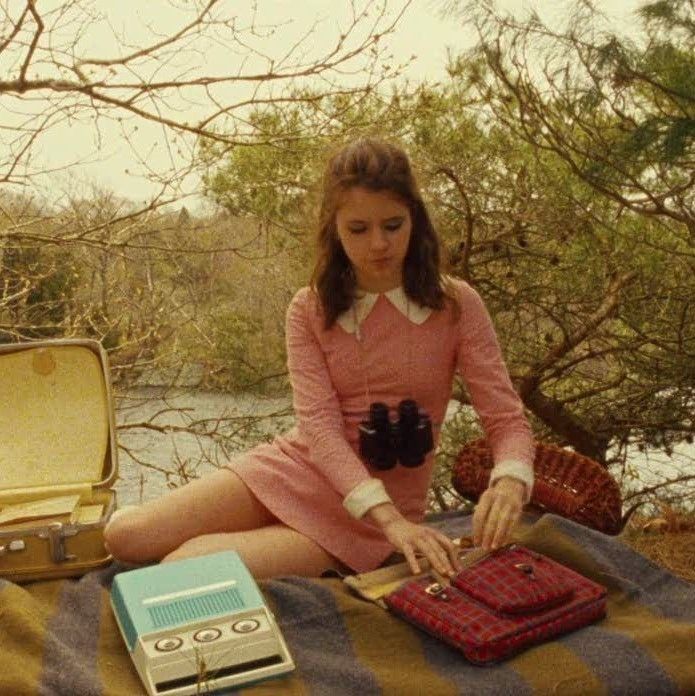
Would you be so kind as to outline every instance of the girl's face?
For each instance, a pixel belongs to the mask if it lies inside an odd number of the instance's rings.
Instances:
[[[402,284],[402,270],[411,235],[412,223],[408,206],[396,195],[388,191],[373,191],[356,186],[342,194],[341,202],[336,212],[336,226],[339,239],[355,273],[358,287],[369,292],[385,292]]]

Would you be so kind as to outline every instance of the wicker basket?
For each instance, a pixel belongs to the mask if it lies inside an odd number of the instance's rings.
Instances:
[[[603,466],[585,456],[550,444],[537,443],[535,459],[535,481],[530,503],[540,509],[560,515],[607,534],[618,534],[622,528],[622,502],[620,490],[616,482]],[[476,501],[488,485],[490,473],[493,465],[491,450],[483,438],[466,444],[460,452],[453,469],[452,483],[455,489],[466,498]]]

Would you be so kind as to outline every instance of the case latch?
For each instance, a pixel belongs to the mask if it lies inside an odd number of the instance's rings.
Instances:
[[[64,539],[68,537],[74,536],[78,533],[78,529],[74,527],[65,527],[61,522],[55,522],[45,531],[39,532],[38,537],[48,539],[51,559],[55,563],[62,563],[66,561],[71,561],[76,559],[75,554],[67,554],[65,551]]]
[[[9,552],[16,552],[25,550],[25,542],[22,540],[13,540],[6,544],[0,545],[0,556],[4,555]]]
[[[425,592],[429,595],[441,600],[447,601],[450,598],[446,592],[446,587],[438,582],[435,582],[430,584],[425,588]]]

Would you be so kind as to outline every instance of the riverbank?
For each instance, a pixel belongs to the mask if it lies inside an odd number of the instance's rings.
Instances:
[[[136,504],[157,497],[168,488],[178,486],[223,464],[238,453],[287,429],[293,424],[290,393],[276,397],[245,393],[227,393],[180,387],[174,390],[155,386],[143,386],[128,389],[118,395],[117,406],[120,478],[116,488],[121,504]],[[619,479],[628,508],[630,492],[648,486],[656,486],[664,480],[695,475],[695,445],[685,443],[675,449],[671,455],[658,451],[642,452],[635,448],[629,455],[624,472],[611,472]],[[693,489],[693,481],[684,483]],[[649,514],[657,514],[656,510],[648,510]]]

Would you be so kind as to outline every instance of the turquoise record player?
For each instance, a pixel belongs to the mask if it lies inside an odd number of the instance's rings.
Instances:
[[[205,556],[160,564],[123,572],[115,576],[111,592],[111,603],[119,627],[139,675],[150,696],[185,696],[231,688],[284,674],[294,669],[294,664],[278,626],[251,574],[236,552],[226,551]]]

